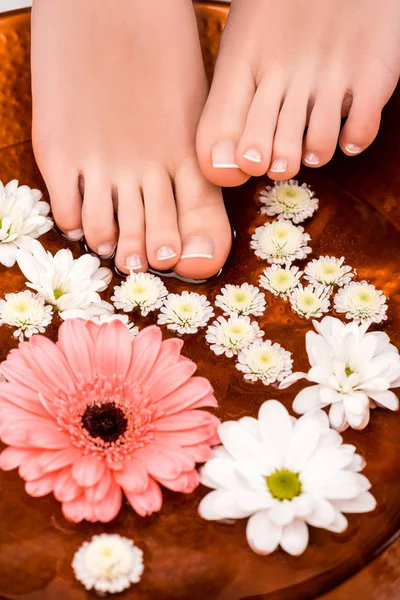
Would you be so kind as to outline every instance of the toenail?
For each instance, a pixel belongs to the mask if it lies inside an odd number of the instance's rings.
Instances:
[[[204,258],[212,259],[214,251],[214,244],[213,240],[209,237],[205,236],[192,236],[186,240],[183,244],[183,248],[182,252],[181,259]]]
[[[255,163],[259,163],[262,162],[262,154],[256,149],[253,148],[248,150],[243,154],[243,158]]]
[[[288,161],[285,159],[275,159],[272,164],[269,171],[278,173],[287,171],[288,165]]]
[[[78,241],[82,239],[84,234],[83,230],[81,229],[77,229],[73,230],[65,232],[66,237],[72,241]]]
[[[143,268],[143,264],[141,256],[137,255],[131,255],[126,258],[125,264],[125,268],[128,269],[137,270]]]
[[[345,146],[346,151],[350,154],[357,154],[361,152],[362,150],[362,148],[358,145],[350,143]]]
[[[239,167],[235,161],[236,148],[234,142],[226,140],[216,143],[212,148],[211,155],[212,153],[212,163],[214,168],[233,168],[238,169]]]
[[[176,252],[174,250],[171,246],[162,246],[157,250],[156,259],[160,261],[171,259],[177,256]]]
[[[97,253],[100,257],[104,258],[108,258],[111,257],[114,252],[116,246],[110,243],[105,243],[100,245],[99,245],[97,249]]]
[[[304,157],[303,161],[308,164],[311,165],[317,165],[320,163],[320,159],[318,155],[312,152],[307,152]]]

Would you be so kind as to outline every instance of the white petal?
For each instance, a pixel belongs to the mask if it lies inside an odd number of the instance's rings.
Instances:
[[[304,378],[307,378],[307,373],[299,372],[295,372],[297,373],[293,373],[284,379],[279,385],[279,389],[285,389],[292,385],[294,383]]]
[[[219,436],[224,446],[235,459],[246,461],[258,466],[260,470],[262,470],[263,460],[263,454],[261,446],[254,436],[250,434],[246,426],[241,426],[240,422],[228,421],[221,424],[218,431]]]
[[[236,502],[236,497],[233,492],[224,490],[214,490],[206,495],[200,502],[198,509],[200,516],[206,520],[218,520],[244,518],[250,516],[253,511],[242,510],[237,507]]]
[[[235,473],[235,464],[233,459],[228,460],[226,459],[212,458],[205,464],[201,470],[201,484],[214,488],[237,489],[239,483]]]
[[[323,527],[329,531],[336,533],[340,533],[344,532],[347,528],[348,526],[348,522],[346,518],[341,512],[335,510],[336,514],[334,520],[330,525]]]
[[[368,425],[370,417],[370,410],[368,405],[364,410],[364,412],[360,415],[356,415],[346,410],[346,417],[349,424],[353,429],[360,430],[364,429]]]
[[[318,408],[322,406],[321,402],[320,393],[322,386],[318,385],[314,385],[303,389],[298,393],[293,402],[293,409],[296,413],[300,414],[304,414],[308,411]]]
[[[281,538],[282,528],[269,520],[267,511],[261,511],[251,516],[247,524],[246,531],[246,535],[249,546],[256,554],[265,555],[272,553],[278,546]]]
[[[314,511],[306,517],[307,523],[315,527],[322,528],[326,528],[335,521],[336,516],[336,512],[334,508],[331,503],[321,498],[316,497],[314,503]]]
[[[364,414],[366,409],[369,405],[369,400],[367,395],[363,392],[354,392],[350,394],[343,394],[343,403],[346,413],[352,413],[355,415],[360,416]]]
[[[297,421],[293,428],[285,463],[286,468],[295,472],[300,472],[306,464],[314,452],[320,439],[320,427],[314,420],[300,417]]]
[[[342,469],[346,468],[352,462],[352,455],[344,453],[336,448],[329,447],[325,447],[322,449],[317,451],[311,458],[308,463],[301,471],[301,480],[305,490],[310,491],[312,488],[315,482],[326,480],[328,481],[330,477]]]
[[[338,431],[344,431],[348,426],[346,417],[346,413],[342,402],[337,402],[339,403],[332,404],[329,411],[329,417],[331,425]]]
[[[326,480],[319,480],[313,482],[312,490],[315,494],[320,495],[327,499],[351,499],[357,497],[360,492],[360,486],[357,478],[358,474],[350,471],[339,471],[334,473]]]
[[[308,526],[305,522],[299,519],[295,519],[290,525],[284,526],[280,543],[283,550],[294,556],[299,556],[304,552],[308,544],[309,538]]]
[[[368,395],[379,405],[394,411],[397,411],[399,408],[399,401],[398,397],[394,393],[390,391],[372,392],[368,389]]]
[[[279,468],[283,465],[292,430],[292,420],[287,410],[282,403],[275,400],[270,400],[263,403],[259,411],[259,416],[260,430],[262,437],[262,444],[268,460],[273,464],[275,468]]]
[[[270,519],[278,525],[286,525],[292,521],[295,515],[293,504],[291,501],[286,500],[282,501],[276,501],[273,506],[269,510],[269,515]]]
[[[334,504],[339,511],[347,513],[364,513],[372,511],[376,508],[376,501],[373,495],[369,491],[364,491],[357,497],[353,499],[347,500],[338,500],[334,501]]]

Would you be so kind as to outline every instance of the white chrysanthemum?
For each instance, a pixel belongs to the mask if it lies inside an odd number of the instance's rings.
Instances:
[[[228,318],[220,317],[208,327],[206,335],[206,340],[211,346],[211,350],[217,355],[225,354],[228,358],[238,354],[238,352],[249,346],[259,338],[263,337],[264,333],[259,327],[258,323],[252,322],[248,316],[231,315]]]
[[[312,317],[319,318],[330,309],[329,288],[325,288],[321,286],[317,287],[310,285],[304,287],[303,285],[299,284],[291,293],[289,298],[292,309],[302,316],[308,319]]]
[[[233,314],[261,316],[264,312],[266,308],[266,304],[265,295],[260,291],[258,287],[246,283],[239,285],[234,285],[228,284],[221,289],[221,294],[217,295],[215,301],[215,305],[223,310],[226,316]]]
[[[323,256],[309,262],[306,267],[304,273],[304,278],[314,285],[321,285],[326,287],[343,286],[350,282],[354,275],[350,266],[344,264],[344,257],[338,258],[327,256]]]
[[[300,281],[302,274],[298,267],[291,267],[287,265],[283,267],[275,264],[265,269],[259,281],[260,286],[276,295],[286,299],[294,288],[296,288]]]
[[[125,312],[129,312],[134,310],[139,309],[142,316],[146,316],[150,312],[161,307],[164,299],[167,295],[168,291],[161,279],[153,274],[147,273],[137,273],[131,272],[124,282],[119,286],[114,287],[114,294],[111,298],[116,308],[121,309]]]
[[[368,322],[379,323],[387,319],[387,309],[386,298],[381,290],[376,289],[374,285],[370,284],[365,280],[360,282],[352,282],[347,285],[338,291],[334,298],[334,308],[339,313],[346,313],[346,318],[359,323]]]
[[[365,513],[374,510],[377,502],[369,491],[371,484],[367,478],[359,473],[365,466],[365,460],[355,453],[355,446],[345,444],[338,433],[330,429],[327,417],[324,412],[318,410],[296,419],[290,416],[286,408],[277,400],[269,400],[261,406],[258,418],[245,417],[237,421],[226,421],[219,426],[218,433],[223,445],[216,448],[213,457],[201,469],[200,480],[203,485],[213,489],[199,504],[199,515],[207,520],[216,520],[249,518],[246,530],[247,541],[252,550],[258,554],[267,555],[279,547],[291,555],[297,556],[304,552],[309,542],[309,525],[337,533],[344,532],[349,524],[343,513]]]
[[[297,259],[303,259],[311,252],[311,248],[306,243],[311,239],[309,235],[305,233],[303,227],[293,225],[292,221],[280,219],[278,220],[258,227],[252,237],[251,246],[254,250],[256,255],[272,264],[288,264]]]
[[[400,386],[400,357],[397,349],[391,344],[388,336],[382,332],[367,332],[368,324],[358,325],[354,322],[346,324],[334,317],[326,317],[320,322],[312,322],[317,332],[309,331],[306,335],[306,347],[311,367],[308,373],[294,373],[281,383],[280,388],[286,388],[299,379],[304,378],[313,383],[318,384],[303,389],[295,398],[293,408],[298,413],[304,413],[315,409],[330,406],[329,416],[331,424],[335,429],[342,431],[349,427],[362,430],[369,423],[370,409],[376,405],[398,411],[399,403],[397,396],[389,390]]]
[[[111,593],[118,593],[130,587],[131,583],[139,583],[144,569],[143,558],[143,552],[131,540],[116,534],[101,534],[93,536],[89,542],[84,542],[73,558],[72,566],[75,576],[84,586],[88,590],[94,590],[102,594]]]
[[[16,255],[16,259],[22,272],[28,280],[25,285],[37,291],[44,300],[55,307],[63,318],[63,311],[75,310],[86,311],[102,303],[99,293],[106,289],[112,277],[111,271],[106,268],[100,268],[100,260],[90,254],[86,254],[74,260],[71,250],[65,249],[59,250],[54,256],[43,248],[39,241],[33,239],[30,253],[20,249]]]
[[[41,200],[42,194],[39,190],[31,189],[27,186],[18,186],[18,181],[14,180],[4,186],[0,180],[0,262],[7,267],[14,266],[16,259],[16,253],[19,247],[29,252],[32,240],[49,231],[53,226],[53,222],[48,216],[51,205]]]
[[[261,212],[270,216],[279,215],[296,223],[300,223],[309,217],[311,217],[318,208],[319,203],[318,199],[314,197],[314,192],[304,183],[300,186],[296,180],[290,180],[288,181],[278,181],[272,186],[267,186],[260,194],[260,201],[265,205],[261,208]]]
[[[183,291],[182,294],[168,294],[161,309],[158,318],[158,324],[166,324],[168,329],[184,334],[186,333],[191,334],[197,333],[198,329],[206,326],[210,318],[214,316],[214,312],[212,307],[206,296],[193,292]]]
[[[15,327],[17,329],[13,332],[13,336],[19,339],[19,341],[23,341],[24,337],[29,338],[33,335],[39,333],[44,333],[46,327],[51,323],[53,310],[51,306],[46,306],[43,298],[27,290],[16,293],[10,293],[5,295],[5,299],[0,299],[0,325],[5,324]]]
[[[99,325],[106,324],[111,322],[117,320],[121,321],[129,330],[133,339],[139,332],[139,328],[136,326],[134,326],[134,323],[130,321],[128,315],[114,314],[101,314],[99,315],[93,316],[89,319],[93,322]]]
[[[238,358],[237,369],[243,372],[245,380],[255,381],[260,380],[264,385],[268,385],[284,379],[291,373],[293,363],[290,352],[284,349],[277,343],[272,344],[270,340],[264,341],[256,341],[250,347],[246,348],[239,353]]]

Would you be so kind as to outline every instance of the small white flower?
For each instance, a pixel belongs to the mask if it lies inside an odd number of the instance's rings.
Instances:
[[[49,231],[53,226],[53,222],[48,216],[51,205],[41,200],[42,194],[39,190],[31,189],[27,186],[18,186],[18,181],[14,180],[4,186],[0,180],[0,262],[7,267],[15,265],[17,249],[21,248],[29,252],[32,240]]]
[[[5,299],[0,299],[0,325],[6,324],[17,328],[12,335],[20,340],[18,341],[23,341],[24,337],[29,338],[33,335],[39,333],[44,333],[46,327],[51,323],[53,310],[51,306],[45,306],[45,302],[40,296],[29,291],[29,290],[16,293],[10,293],[5,295]]]
[[[258,323],[250,321],[250,317],[246,316],[231,315],[228,319],[220,317],[208,327],[206,335],[206,340],[211,346],[211,350],[217,355],[225,354],[228,358],[238,354],[238,352],[251,345],[257,339],[263,337],[264,332],[260,330]]]
[[[311,248],[306,243],[311,239],[309,235],[305,233],[303,227],[293,225],[292,221],[280,219],[278,220],[258,227],[252,237],[251,246],[254,250],[256,255],[272,264],[288,264],[297,259],[303,259],[311,252]]]
[[[43,248],[39,241],[33,239],[30,253],[21,249],[17,251],[16,258],[20,269],[27,279],[26,285],[37,292],[44,300],[55,307],[63,319],[63,312],[72,309],[86,311],[102,302],[99,293],[107,288],[112,276],[111,270],[104,268],[100,268],[100,260],[88,253],[74,260],[71,250],[65,249],[59,250],[54,256]]]
[[[261,208],[261,212],[270,216],[279,215],[296,223],[300,223],[309,217],[311,217],[318,208],[319,203],[318,199],[314,197],[314,192],[304,183],[300,186],[296,180],[274,182],[274,186],[269,186],[260,193],[260,200],[265,205]]]
[[[302,273],[298,267],[291,267],[287,265],[283,267],[275,264],[270,267],[266,268],[260,278],[259,282],[260,286],[278,296],[280,296],[285,299],[289,296],[290,292],[299,284]]]
[[[237,369],[243,372],[245,380],[255,381],[260,380],[264,385],[268,385],[284,379],[291,373],[293,362],[291,358],[291,353],[282,348],[278,343],[273,343],[269,340],[264,341],[256,341],[250,347],[246,348],[239,353],[238,358]]]
[[[321,286],[317,287],[310,285],[304,287],[300,283],[291,293],[289,298],[292,309],[302,316],[308,319],[312,317],[321,317],[323,313],[329,312],[330,307],[329,293],[329,288],[325,288]]]
[[[358,325],[354,322],[345,324],[337,318],[325,317],[321,322],[313,321],[317,333],[310,331],[306,333],[306,348],[311,367],[308,373],[294,373],[281,383],[280,388],[285,388],[302,378],[316,384],[301,390],[294,400],[293,409],[300,414],[319,408],[330,406],[329,416],[332,427],[341,432],[350,426],[355,429],[364,429],[370,420],[370,409],[377,405],[393,410],[399,410],[399,401],[397,396],[389,390],[400,386],[400,357],[397,349],[391,344],[388,336],[382,332],[367,332],[368,324]]]
[[[158,324],[167,324],[168,329],[184,334],[186,333],[193,334],[197,332],[199,328],[206,326],[209,320],[215,314],[206,296],[193,292],[183,291],[182,294],[168,294],[158,316]]]
[[[161,307],[164,299],[169,292],[159,277],[149,273],[137,273],[131,272],[124,282],[119,286],[114,287],[114,294],[111,298],[116,308],[121,309],[125,312],[130,312],[138,308],[142,316],[146,316],[152,311]]]
[[[275,400],[269,400],[261,406],[258,418],[245,417],[236,422],[228,421],[221,424],[217,430],[222,444],[214,450],[214,455],[200,471],[200,482],[213,490],[201,500],[198,511],[201,517],[207,520],[239,519],[248,518],[246,533],[248,544],[255,553],[263,555],[269,554],[279,547],[291,555],[298,556],[304,552],[309,542],[309,525],[337,533],[344,532],[349,524],[343,513],[365,513],[374,510],[376,502],[369,490],[371,485],[368,479],[359,472],[365,467],[365,460],[355,453],[355,446],[344,444],[340,435],[329,428],[327,416],[320,409],[296,419],[290,416],[286,408]]]
[[[84,542],[74,556],[72,566],[75,576],[84,586],[88,590],[94,590],[102,594],[111,593],[118,593],[130,587],[132,583],[139,583],[144,569],[143,558],[143,552],[131,540],[116,534],[101,534],[93,536],[89,542]]]
[[[139,328],[136,326],[134,326],[134,323],[130,321],[128,315],[114,314],[102,314],[100,315],[92,316],[90,320],[95,323],[99,325],[106,324],[111,322],[117,320],[121,321],[129,330],[133,339],[139,332]]]
[[[360,323],[367,322],[379,323],[387,319],[387,309],[386,298],[381,290],[376,289],[374,285],[370,284],[365,280],[360,282],[351,282],[343,288],[338,291],[334,298],[334,308],[339,313],[346,313],[346,318]]]
[[[316,286],[320,285],[333,288],[332,287],[337,286],[341,287],[350,282],[354,275],[350,266],[344,264],[344,257],[338,258],[327,256],[323,256],[309,262],[306,267],[304,273],[304,278],[312,284]]]
[[[228,284],[221,289],[221,294],[217,295],[215,301],[215,305],[223,310],[226,316],[233,314],[261,316],[264,312],[266,308],[266,304],[265,295],[260,291],[258,287],[246,283],[239,285],[234,285]]]

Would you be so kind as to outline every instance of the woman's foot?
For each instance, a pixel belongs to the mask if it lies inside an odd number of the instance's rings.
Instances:
[[[210,277],[224,264],[230,248],[231,233],[220,190],[204,178],[199,168],[195,150],[195,130],[207,95],[207,87],[193,9],[189,0],[177,0],[173,3],[155,0],[35,0],[33,11],[32,38],[32,65],[34,112],[33,137],[35,155],[49,190],[55,220],[62,231],[73,241],[84,235],[90,248],[101,256],[108,257],[115,252],[116,267],[125,272],[146,270],[148,266],[161,270],[174,268],[180,275],[196,278]]]
[[[241,184],[252,175],[258,176],[267,173],[272,179],[283,180],[296,175],[302,161],[309,167],[319,167],[331,159],[338,141],[343,151],[350,156],[358,154],[373,141],[379,128],[381,111],[398,82],[400,67],[400,0],[263,0],[232,0],[231,12],[222,39],[212,88],[200,122],[197,137],[197,148],[200,165],[205,176],[216,185],[232,186]],[[341,117],[347,115],[348,119],[340,133]],[[309,128],[303,140],[306,124]]]

